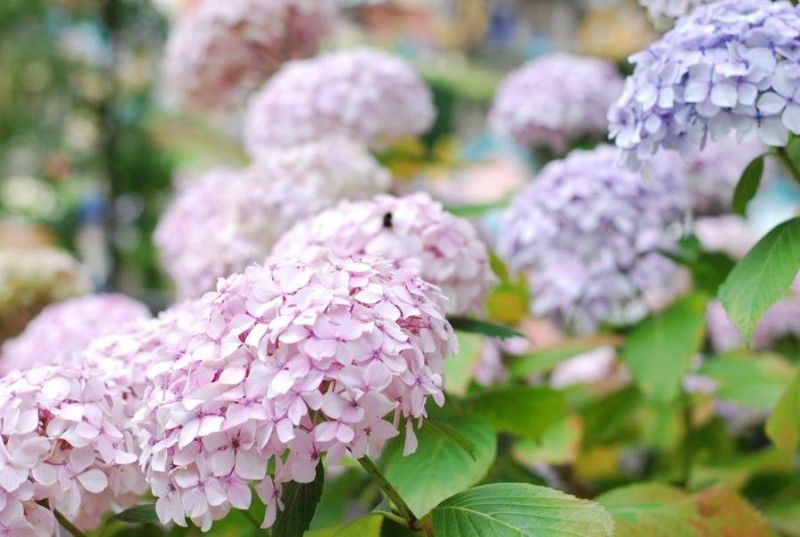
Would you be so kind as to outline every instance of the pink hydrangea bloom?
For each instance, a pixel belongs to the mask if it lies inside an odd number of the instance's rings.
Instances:
[[[511,136],[521,145],[527,147],[544,146],[560,153],[566,150],[569,144],[587,135],[605,136],[608,127],[607,110],[623,91],[623,81],[613,64],[603,60],[559,53],[531,61],[510,74],[500,85],[491,110],[490,123],[494,130]]]
[[[399,198],[385,195],[378,196],[372,200],[346,203],[299,223],[281,238],[273,249],[273,257],[291,258],[313,247],[326,247],[339,256],[364,255],[374,257],[383,257],[394,261],[400,266],[410,269],[426,281],[439,287],[448,300],[446,309],[449,314],[462,314],[474,312],[481,308],[494,281],[489,262],[487,249],[470,223],[446,212],[440,204],[423,192]]]
[[[28,369],[43,365],[57,364],[69,359],[74,353],[84,350],[92,339],[115,331],[129,323],[151,317],[148,308],[140,302],[122,294],[100,294],[90,296],[74,298],[49,306],[30,322],[22,334],[6,343],[2,349],[2,360],[0,360],[0,373]]]
[[[359,144],[343,138],[329,138],[265,155],[245,171],[219,169],[181,185],[176,199],[164,214],[153,238],[160,251],[165,270],[175,281],[179,297],[183,299],[196,297],[213,289],[217,279],[242,270],[251,263],[264,260],[279,237],[296,222],[334,205],[344,199],[361,199],[387,191],[391,183],[390,174]]]
[[[253,89],[268,78],[286,61],[315,54],[321,39],[332,25],[336,14],[336,2],[331,0],[207,0],[180,18],[171,33],[166,50],[166,72],[169,83],[175,87],[188,102],[200,106],[217,106],[229,104],[249,89]]]
[[[10,535],[53,536],[56,524],[53,513],[35,504],[46,500],[50,507],[57,510],[81,529],[88,530],[98,527],[102,516],[110,511],[135,504],[137,496],[147,489],[138,465],[135,444],[120,423],[121,410],[116,399],[108,396],[99,372],[86,368],[48,366],[24,371],[15,371],[0,379],[0,504],[0,532],[8,529]]]
[[[245,119],[244,140],[246,148],[251,155],[257,155],[277,147],[290,146],[319,138],[323,134],[340,134],[350,136],[372,147],[383,147],[400,137],[421,134],[431,127],[435,114],[431,92],[409,65],[399,58],[381,51],[364,48],[322,55],[317,58],[290,63],[271,80],[251,99]]]
[[[208,293],[200,300],[204,313],[193,329],[185,351],[176,359],[148,369],[152,384],[135,419],[142,435],[142,464],[157,500],[156,509],[161,521],[184,525],[187,517],[206,530],[232,508],[245,509],[251,504],[250,483],[268,507],[264,527],[275,522],[282,482],[311,482],[321,455],[325,452],[332,461],[349,452],[353,456],[378,455],[387,440],[397,435],[401,418],[407,418],[407,449],[414,450],[413,423],[423,419],[428,396],[441,405],[443,360],[457,346],[453,331],[445,318],[442,294],[406,270],[398,269],[387,261],[331,258],[316,251],[299,260],[278,261],[264,266],[255,265],[219,283],[217,293]],[[274,462],[274,473],[266,474],[269,463]]]
[[[770,349],[775,342],[784,337],[800,337],[800,277],[795,280],[789,295],[772,306],[757,325],[750,343],[754,349],[765,350]],[[713,302],[708,306],[707,317],[709,335],[713,348],[718,352],[723,352],[744,346],[744,340],[741,333],[730,320],[723,306],[718,302]]]

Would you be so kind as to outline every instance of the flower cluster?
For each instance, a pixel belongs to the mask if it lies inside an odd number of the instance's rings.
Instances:
[[[75,353],[82,351],[96,337],[112,333],[129,323],[150,317],[149,309],[140,302],[121,294],[102,294],[75,298],[48,306],[37,317],[33,319],[19,336],[5,343],[2,348],[2,360],[0,360],[0,372],[4,373],[15,370],[25,370],[40,366],[62,363],[71,359]]]
[[[558,153],[564,152],[569,144],[585,136],[599,135],[604,137],[608,129],[607,110],[622,92],[623,82],[614,65],[602,60],[559,53],[532,61],[510,74],[500,86],[491,111],[490,124],[495,131],[509,135],[524,147],[544,146]]]
[[[248,89],[253,89],[268,78],[286,61],[315,54],[320,40],[332,25],[336,12],[336,2],[332,0],[228,0],[222,1],[206,0],[179,19],[170,36],[166,51],[166,72],[172,87],[176,88],[188,102],[201,106],[218,106],[228,104]]]
[[[56,523],[53,512],[36,502],[44,502],[84,530],[96,528],[105,514],[112,510],[136,504],[136,498],[146,490],[132,439],[120,426],[118,402],[108,395],[99,374],[91,369],[65,367],[46,367],[14,372],[0,379],[0,429],[2,436],[0,447],[0,532],[6,535],[27,535],[47,537],[55,535]]]
[[[785,146],[790,133],[800,133],[800,71],[797,66],[800,56],[800,9],[787,1],[770,2],[763,0],[725,0],[696,8],[690,15],[680,19],[675,28],[647,49],[631,58],[636,65],[633,75],[627,79],[623,95],[609,113],[611,136],[624,151],[629,164],[634,166],[663,148],[677,150],[687,158],[709,138],[719,140],[734,130],[740,142],[758,135],[766,145]]]
[[[719,141],[711,141],[701,150],[696,153],[687,161],[686,172],[686,185],[691,195],[694,214],[700,216],[717,215],[731,213],[733,208],[732,202],[735,188],[743,171],[754,158],[765,152],[765,147],[757,140],[753,139],[740,145],[734,138],[729,136]]]
[[[800,337],[800,277],[794,282],[790,295],[774,304],[766,313],[756,327],[750,342],[752,348],[760,350],[768,350],[781,339],[787,337]],[[730,320],[723,306],[718,302],[713,302],[708,305],[707,316],[709,336],[713,347],[717,352],[723,352],[742,347],[746,344],[741,333]]]
[[[257,492],[268,507],[264,525],[269,527],[275,519],[282,482],[310,482],[323,452],[333,461],[348,452],[354,457],[377,456],[386,440],[397,435],[401,418],[407,418],[407,452],[416,448],[412,422],[424,418],[427,397],[443,404],[442,380],[443,360],[456,345],[452,329],[445,318],[442,294],[406,270],[395,268],[391,263],[379,260],[328,257],[317,250],[298,260],[277,261],[265,266],[256,265],[219,283],[218,291],[201,298],[202,317],[196,322],[185,350],[174,360],[162,362],[148,369],[152,384],[134,420],[143,433],[141,462],[157,500],[156,509],[161,521],[183,525],[187,516],[204,530],[232,508],[246,509],[252,500],[249,484],[255,482]],[[272,463],[275,472],[266,474]]]
[[[679,268],[663,253],[674,248],[682,220],[689,207],[689,197],[683,185],[680,170],[669,157],[654,159],[654,179],[616,166],[617,151],[605,145],[593,151],[575,151],[564,161],[555,161],[545,167],[537,179],[519,195],[504,215],[497,251],[513,270],[527,271],[532,294],[532,313],[550,318],[563,328],[581,333],[591,332],[601,324],[629,324],[639,321],[650,311],[670,300],[676,292],[679,281]]]
[[[381,148],[403,136],[420,134],[431,127],[435,115],[431,92],[409,65],[400,59],[381,51],[368,49],[357,49],[349,51],[331,53],[312,59],[289,63],[250,100],[244,128],[244,143],[250,155],[257,155],[269,150],[317,139],[323,134],[337,134],[349,136],[374,148]]]
[[[400,198],[386,195],[378,196],[374,200],[344,203],[298,224],[283,236],[273,249],[273,257],[292,258],[311,248],[325,247],[338,256],[345,257],[363,255],[388,259],[420,276],[423,280],[439,287],[448,300],[446,311],[450,314],[461,315],[478,311],[485,301],[494,280],[489,263],[487,249],[470,222],[447,213],[440,204],[422,192]]]
[[[7,338],[18,334],[24,328],[25,324],[49,304],[88,292],[90,287],[88,279],[81,271],[77,260],[67,253],[54,248],[42,247],[26,249],[0,249],[0,342]]]
[[[313,215],[345,199],[361,199],[387,191],[391,183],[391,176],[361,145],[343,138],[329,138],[267,154],[245,171],[217,169],[196,180],[183,182],[176,199],[163,215],[154,235],[154,241],[160,251],[164,266],[177,285],[178,295],[182,298],[193,298],[213,289],[217,279],[242,270],[251,263],[264,260],[279,237],[296,222]]]

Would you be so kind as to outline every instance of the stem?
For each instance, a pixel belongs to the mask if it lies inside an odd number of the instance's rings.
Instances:
[[[775,149],[775,154],[781,163],[788,169],[792,176],[795,181],[800,184],[800,171],[794,164],[787,151],[785,147],[779,147]]]
[[[74,537],[86,537],[86,535],[80,530],[70,521],[65,517],[59,511],[54,509],[53,512],[59,524],[65,529]]]
[[[420,529],[417,526],[418,520],[409,507],[394,487],[388,481],[383,475],[375,464],[366,455],[358,460],[363,469],[371,476],[399,511],[407,523],[409,528],[416,530]]]
[[[692,468],[695,454],[694,437],[693,412],[690,395],[683,391],[682,398],[683,406],[682,413],[684,429],[684,435],[681,472],[678,484],[683,488],[686,488],[690,482],[692,473]]]

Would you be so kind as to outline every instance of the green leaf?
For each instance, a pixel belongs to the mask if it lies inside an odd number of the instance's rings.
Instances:
[[[428,434],[433,437],[447,440],[457,445],[467,453],[475,461],[475,445],[457,430],[445,422],[438,419],[429,417],[425,421],[422,428]]]
[[[791,381],[796,370],[780,356],[771,354],[753,355],[743,352],[737,352],[710,359],[704,363],[698,372],[714,380],[717,387],[715,397],[758,411],[771,411]]]
[[[426,514],[441,501],[478,483],[486,476],[496,456],[496,436],[490,425],[484,420],[478,417],[456,419],[449,423],[469,442],[474,446],[474,459],[461,446],[444,437],[440,434],[424,428],[418,432],[418,450],[405,458],[402,454],[402,446],[399,442],[392,445],[393,449],[388,454],[384,474],[387,479],[398,491],[415,514],[420,518]]]
[[[141,524],[139,523],[157,524],[161,524],[156,513],[154,504],[145,504],[133,507],[116,514],[111,518],[114,520],[128,523]]]
[[[432,514],[434,533],[437,537],[609,537],[614,536],[614,524],[609,514],[599,504],[576,498],[555,490],[532,485],[503,483],[477,487],[448,499],[435,508]]]
[[[445,360],[445,389],[447,393],[453,394],[461,396],[465,396],[469,386],[474,376],[475,370],[482,357],[482,353],[485,337],[481,335],[473,334],[460,334],[458,338],[459,346],[459,352]]]
[[[736,186],[733,199],[733,208],[735,213],[741,215],[745,214],[747,206],[756,194],[760,185],[762,179],[764,168],[764,154],[750,162],[744,171]]]
[[[637,484],[610,491],[598,497],[597,502],[607,508],[616,523],[616,537],[704,537],[714,535],[723,535],[729,537],[767,537],[773,535],[766,522],[758,512],[736,493],[723,487],[714,487],[691,496],[679,489],[661,484]]]
[[[310,483],[302,483],[290,482],[284,485],[281,497],[284,509],[279,512],[272,530],[273,537],[302,537],[309,528],[323,491],[324,479],[324,468],[321,462],[317,465],[315,479]]]
[[[521,439],[513,443],[512,452],[517,460],[531,466],[542,463],[553,465],[573,464],[577,459],[579,454],[583,431],[583,423],[578,415],[572,414],[561,421],[549,430],[539,439]]]
[[[569,340],[552,346],[538,348],[534,351],[515,358],[509,366],[511,377],[517,379],[526,378],[534,374],[545,373],[553,369],[561,362],[607,345],[616,346],[620,344],[620,339],[613,336],[596,336],[594,337]]]
[[[549,388],[520,386],[513,386],[484,392],[468,400],[468,413],[486,418],[496,431],[508,433],[522,437],[539,438],[549,429],[557,424],[570,413],[564,395],[560,392]]]
[[[384,520],[383,516],[379,514],[369,514],[339,528],[314,531],[306,533],[305,537],[381,537],[381,531]]]
[[[711,295],[716,295],[724,282],[735,266],[735,263],[727,254],[719,252],[702,252],[694,262],[689,265],[693,280],[697,289],[701,290]]]
[[[800,374],[799,372],[781,397],[766,425],[766,434],[780,450],[789,455],[793,455],[800,444]]]
[[[509,327],[481,320],[457,317],[452,317],[448,319],[454,329],[461,332],[476,334],[480,334],[486,336],[507,339],[526,336]]]
[[[634,329],[622,349],[621,356],[631,372],[637,384],[646,396],[659,403],[669,403],[676,399],[680,391],[681,380],[690,367],[692,359],[700,352],[704,340],[706,299],[699,295],[691,295],[674,304],[669,309],[654,317],[647,319]]]
[[[634,413],[638,410],[642,400],[642,395],[634,385],[630,387],[614,392],[594,401],[590,402],[580,410],[584,425],[583,445],[587,447],[598,444],[602,444],[614,438],[624,427]]]
[[[719,297],[733,323],[738,327],[745,337],[749,341],[758,323],[769,308],[786,294],[800,269],[800,218],[794,218],[776,227],[759,242],[733,270],[726,281],[720,289]]]

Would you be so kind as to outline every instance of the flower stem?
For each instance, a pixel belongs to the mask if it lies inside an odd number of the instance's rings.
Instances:
[[[369,457],[365,456],[357,460],[362,467],[380,487],[390,500],[395,506],[408,524],[408,527],[414,530],[418,530],[418,520],[410,508],[403,499],[398,492],[388,481]]]
[[[681,474],[678,482],[681,487],[686,488],[691,480],[692,470],[695,452],[694,439],[693,408],[692,409],[691,396],[687,393],[683,391],[682,395],[683,409],[682,413],[684,429],[684,433]]]
[[[54,509],[53,512],[59,524],[65,529],[74,537],[86,537],[86,535],[80,530],[70,521],[62,514],[57,510]]]
[[[788,153],[785,147],[779,147],[775,149],[775,154],[778,159],[787,169],[791,174],[794,180],[798,183],[800,183],[800,171],[793,162]]]

